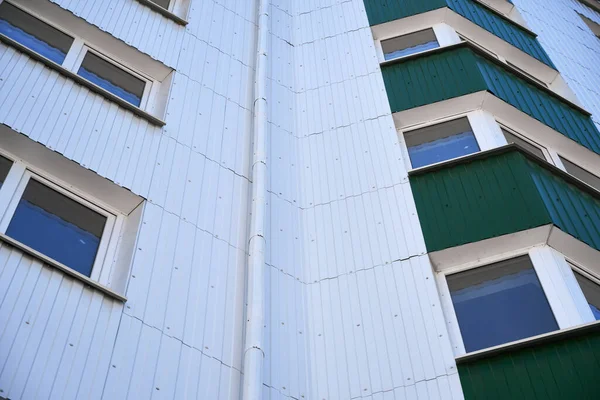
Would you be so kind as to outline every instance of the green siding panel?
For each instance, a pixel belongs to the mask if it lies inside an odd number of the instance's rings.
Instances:
[[[565,232],[594,248],[600,250],[600,199],[570,182],[568,178],[557,174],[516,148],[507,148],[482,156],[411,175],[410,181],[427,249],[431,252],[550,224],[554,224]]]
[[[420,14],[447,6],[446,0],[364,0],[365,7],[369,21],[371,26],[414,15]]]
[[[512,152],[493,157],[473,160],[469,162],[409,177],[418,213],[428,252],[431,252],[537,227],[548,224],[552,222],[533,181],[529,176],[529,167],[524,156],[518,152]]]
[[[600,332],[589,332],[577,336],[546,343],[540,343],[527,347],[470,361],[459,363],[458,368],[464,395],[466,400],[483,400],[498,399],[529,400],[598,399],[600,394]]]
[[[364,0],[366,12],[371,26],[423,13],[437,9],[447,7],[489,32],[497,36],[526,53],[553,68],[555,67],[547,54],[539,43],[534,35],[482,5],[471,0]]]
[[[491,62],[480,56],[476,56],[478,61],[478,65],[488,90],[496,96],[504,101],[571,139],[595,152],[600,154],[600,135],[592,119],[558,98],[553,96],[513,74],[500,66]]]
[[[531,171],[531,175],[549,213],[554,224],[565,232],[594,248],[600,249],[600,200],[582,191],[577,187],[531,161],[528,161]]]
[[[383,66],[382,72],[392,112],[397,112],[481,91],[486,90],[535,119],[600,155],[600,133],[589,116],[553,94],[534,85],[503,67],[479,55],[466,44],[460,46],[423,55],[419,57],[413,57]]]

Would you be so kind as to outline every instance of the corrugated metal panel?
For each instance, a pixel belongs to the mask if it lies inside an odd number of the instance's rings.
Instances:
[[[380,24],[433,10],[447,6],[447,0],[364,0],[367,15],[371,26]]]
[[[482,57],[477,56],[479,68],[487,84],[488,90],[501,99],[580,144],[595,152],[600,154],[600,133],[591,119],[576,109],[527,82],[523,79],[516,77],[501,67],[486,60]]]
[[[478,241],[551,223],[551,219],[535,186],[529,175],[529,168],[524,156],[517,151],[463,163],[427,173],[411,176],[410,180],[428,252],[430,252]]]
[[[495,63],[482,57],[466,46],[455,48],[383,66],[382,71],[392,113],[483,90],[487,90],[509,104],[591,150],[600,154],[600,133],[590,117],[551,94],[531,84]]]
[[[554,68],[552,61],[534,35],[488,8],[474,1],[467,0],[364,0],[369,22],[372,26],[441,8],[447,7],[489,32],[497,36],[526,53],[544,63]]]
[[[593,248],[600,249],[600,200],[574,186],[560,177],[555,176],[532,161],[527,161],[531,169],[531,175],[551,217],[555,225],[565,232],[575,237]]]
[[[8,245],[0,244],[0,393],[10,399],[101,399],[102,393],[123,308],[122,303],[88,287],[82,283]]]
[[[411,176],[410,180],[428,251],[435,251],[520,231],[552,223],[562,230],[594,248],[600,249],[600,200],[546,169],[538,162],[527,158],[520,150],[516,149],[501,153],[497,153]]]
[[[600,334],[595,332],[562,339],[555,342],[538,344],[532,347],[505,352],[501,354],[463,363],[458,366],[466,400],[490,399],[490,398],[523,400],[538,399],[550,400],[569,399],[596,399],[600,390],[600,381],[596,378],[600,372]]]
[[[383,66],[382,73],[390,105],[391,111],[396,112],[437,102],[479,91],[486,90],[486,84],[478,68],[476,56],[469,48],[459,48],[434,53]]]
[[[555,67],[550,58],[540,44],[533,35],[479,3],[471,0],[447,0],[448,6],[456,12],[491,33],[497,36],[538,60],[554,68]]]

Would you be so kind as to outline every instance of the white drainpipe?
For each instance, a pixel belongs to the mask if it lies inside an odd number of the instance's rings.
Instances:
[[[263,344],[263,330],[265,315],[265,278],[264,274],[266,245],[265,234],[267,165],[266,163],[267,145],[267,86],[269,18],[268,12],[269,0],[257,0],[258,12],[258,29],[255,68],[254,107],[254,140],[251,177],[252,181],[252,191],[247,276],[247,296],[242,395],[242,400],[259,400],[262,396],[263,377],[262,376],[264,355]]]

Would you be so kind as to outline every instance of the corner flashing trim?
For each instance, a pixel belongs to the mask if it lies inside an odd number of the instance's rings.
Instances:
[[[0,41],[12,47],[38,61],[46,65],[47,67],[56,71],[62,75],[75,81],[79,84],[98,94],[141,117],[153,125],[161,127],[167,125],[164,121],[152,115],[119,97],[100,87],[71,71],[39,54],[5,35],[0,33]]]

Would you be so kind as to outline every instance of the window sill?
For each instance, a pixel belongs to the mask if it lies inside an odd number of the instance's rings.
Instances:
[[[8,37],[3,34],[0,34],[0,41],[28,55],[35,60],[43,63],[48,67],[73,80],[79,84],[117,104],[122,107],[132,112],[138,116],[146,120],[153,125],[161,127],[167,123],[154,116],[100,87],[71,71],[28,48]]]
[[[496,355],[534,346],[541,344],[559,341],[592,332],[600,331],[600,320],[585,324],[552,332],[528,338],[484,349],[456,357],[457,364],[467,363],[473,361],[491,357]]]
[[[126,302],[127,298],[117,293],[111,289],[93,280],[86,276],[75,271],[63,264],[58,262],[43,254],[27,246],[4,234],[0,233],[0,241],[18,249],[31,256],[41,262],[49,266],[57,269],[91,287],[121,302]]]
[[[136,0],[140,3],[146,6],[168,18],[180,25],[185,26],[188,24],[188,21],[174,14],[168,10],[149,0]]]

